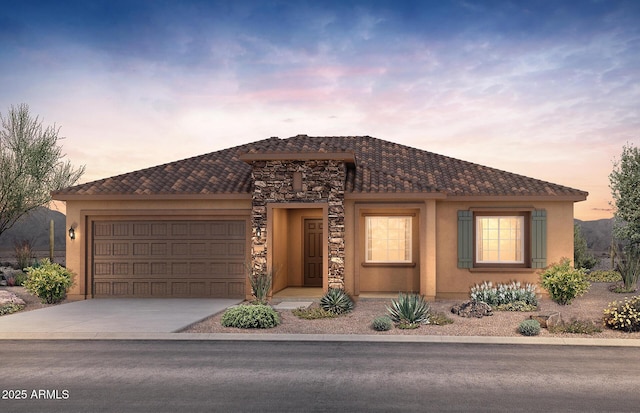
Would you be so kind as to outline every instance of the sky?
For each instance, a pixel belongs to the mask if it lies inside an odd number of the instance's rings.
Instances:
[[[624,145],[640,146],[640,1],[593,0],[573,1],[398,1],[156,1],[116,0],[40,1],[22,0],[0,8],[0,113],[5,114],[11,106],[26,103],[45,125],[59,126],[63,149],[72,164],[86,166],[83,183],[271,137],[367,135],[590,192],[588,200],[575,204],[575,217],[584,221],[612,217],[609,175]]]

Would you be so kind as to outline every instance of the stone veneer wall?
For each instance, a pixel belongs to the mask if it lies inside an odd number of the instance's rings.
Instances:
[[[267,259],[266,231],[267,227],[267,204],[272,203],[303,202],[328,204],[328,253],[329,265],[328,288],[344,288],[344,260],[345,254],[344,229],[344,190],[346,179],[346,162],[335,160],[311,160],[309,161],[252,161],[253,170],[252,177],[254,187],[252,205],[252,248],[251,253],[253,273],[266,271]],[[302,191],[294,191],[294,175],[297,171],[302,177]],[[259,227],[261,233],[260,237],[256,236]]]

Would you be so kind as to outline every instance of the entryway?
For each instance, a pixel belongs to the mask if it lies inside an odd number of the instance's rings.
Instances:
[[[267,265],[273,274],[273,295],[283,290],[293,288],[301,288],[322,289],[325,282],[328,269],[327,256],[328,240],[326,217],[327,212],[325,204],[276,204],[268,206],[268,215],[270,219],[267,225]]]

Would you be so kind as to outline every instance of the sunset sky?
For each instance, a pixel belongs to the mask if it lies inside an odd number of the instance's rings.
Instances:
[[[0,113],[5,114],[10,106],[25,103],[47,124],[58,124],[65,152],[74,165],[86,164],[86,182],[274,136],[284,138],[300,134],[316,136],[367,135],[588,191],[588,201],[576,204],[575,218],[588,220],[611,217],[608,177],[626,142],[640,147],[640,1],[322,1],[40,1],[20,0],[0,8]]]

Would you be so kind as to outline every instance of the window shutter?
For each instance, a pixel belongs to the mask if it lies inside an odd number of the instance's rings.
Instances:
[[[532,264],[532,268],[545,268],[547,265],[547,241],[546,218],[546,210],[536,210],[532,212],[531,250]]]
[[[458,213],[458,268],[473,268],[473,212],[471,211],[460,210]]]

